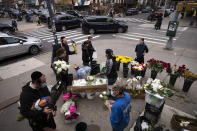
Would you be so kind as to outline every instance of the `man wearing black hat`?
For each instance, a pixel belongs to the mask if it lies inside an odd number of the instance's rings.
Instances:
[[[50,96],[50,93],[47,87],[46,82],[46,77],[41,72],[37,71],[36,71],[32,73],[31,76],[32,81],[27,83],[22,89],[22,91],[20,95],[20,103],[21,107],[20,108],[20,112],[23,116],[29,120],[29,123],[33,130],[34,131],[42,131],[46,128],[50,128],[55,129],[56,127],[56,125],[53,117],[55,116],[55,111],[54,111],[48,107],[46,107],[42,110],[38,111],[39,110],[32,110],[32,105],[39,99],[43,97]]]
[[[52,63],[54,59],[57,55],[56,54],[56,53],[58,49],[62,48],[66,50],[66,55],[64,59],[68,64],[69,62],[69,55],[71,55],[75,54],[75,51],[70,51],[66,38],[64,36],[60,38],[61,42],[61,44],[57,44],[53,45],[52,58]]]

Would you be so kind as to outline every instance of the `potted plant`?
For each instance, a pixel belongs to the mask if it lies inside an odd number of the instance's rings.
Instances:
[[[170,63],[166,63],[162,61],[156,60],[153,58],[147,61],[148,63],[148,68],[151,69],[151,78],[154,79],[156,78],[157,74],[162,72],[163,71],[165,67],[168,67],[166,66]]]
[[[190,88],[193,83],[193,82],[197,80],[197,75],[193,73],[190,71],[186,71],[184,74],[184,79],[185,77],[183,88],[182,90],[185,92],[188,92]]]
[[[169,64],[166,69],[166,70],[168,74],[169,76],[170,74],[170,77],[169,84],[173,86],[174,86],[175,83],[177,79],[178,78],[184,75],[185,71],[189,70],[187,69],[186,69],[185,65],[179,66],[178,69],[176,65],[175,64],[172,68],[170,65],[171,64]]]
[[[127,56],[122,56],[120,58],[122,59],[120,61],[123,65],[123,74],[124,78],[127,78],[128,77],[128,73],[129,69],[128,66],[129,64],[132,60],[133,59]]]
[[[134,71],[133,66],[138,65],[139,65],[139,62],[138,62],[134,60],[132,61],[131,62],[131,75],[135,74],[134,73]]]

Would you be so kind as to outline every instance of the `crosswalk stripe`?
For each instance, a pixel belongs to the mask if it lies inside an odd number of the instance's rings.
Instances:
[[[138,35],[125,34],[123,34],[123,35],[135,37],[139,38],[143,38],[142,37],[147,39],[159,41],[163,41],[166,42],[167,40],[158,39],[149,37],[146,37]],[[139,39],[138,38],[138,40],[139,40]]]
[[[139,39],[135,38],[128,37],[124,36],[120,36],[120,34],[118,37],[132,40],[139,41]],[[152,41],[146,40],[146,44],[147,42],[150,43],[161,45],[165,45],[165,43],[163,43]]]
[[[84,40],[76,41],[76,43],[80,43],[86,41],[88,39],[82,39]],[[100,35],[95,35],[97,36],[91,37],[94,39],[100,37]]]
[[[66,37],[67,39],[70,38],[77,36],[80,36],[84,34],[76,34],[78,35],[74,35]],[[52,42],[54,40],[48,40],[50,41],[46,41],[48,42]]]
[[[75,32],[67,34],[60,34],[56,36],[59,38],[63,36],[65,36],[66,37],[77,33]],[[52,35],[51,37],[42,39],[43,40],[47,40],[52,39],[50,38],[54,36]],[[81,33],[80,32],[80,34],[81,34]]]
[[[119,20],[127,22],[132,22],[145,23],[149,23],[151,22],[143,19],[137,18],[116,18],[114,19]]]
[[[151,35],[138,33],[130,33],[133,34],[144,36],[157,37],[158,38],[167,39],[168,41],[169,38],[167,36],[165,37],[160,36],[162,35],[157,35],[153,34]],[[172,39],[175,40],[176,40],[176,38]]]

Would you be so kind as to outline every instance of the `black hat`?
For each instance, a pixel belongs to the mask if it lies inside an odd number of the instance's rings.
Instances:
[[[36,81],[36,80],[40,79],[40,77],[44,74],[40,73],[42,72],[36,71],[32,73],[31,76],[32,81]]]

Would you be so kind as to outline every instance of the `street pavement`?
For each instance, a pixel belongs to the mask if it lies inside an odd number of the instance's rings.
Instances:
[[[170,51],[163,49],[168,38],[165,35],[166,30],[162,29],[158,31],[154,30],[148,23],[148,26],[144,23],[128,22],[129,28],[127,33],[118,34],[118,33],[99,34],[95,34],[96,39],[93,40],[93,45],[96,49],[98,54],[98,62],[101,63],[105,62],[105,49],[109,48],[113,49],[116,55],[126,55],[135,58],[135,54],[134,50],[139,38],[144,37],[146,43],[150,49],[149,53],[145,56],[145,60],[152,58],[158,59],[175,64],[180,65],[184,64],[188,67],[195,73],[197,73],[197,69],[196,65],[197,61],[197,51],[196,53],[197,46],[195,42],[197,38],[193,36],[197,33],[195,28],[181,28],[177,33],[177,35],[174,39],[174,50]],[[21,87],[30,80],[30,76],[32,72],[38,70],[43,72],[47,77],[47,81],[48,85],[53,85],[55,82],[55,76],[50,67],[51,57],[51,44],[53,43],[52,34],[45,26],[31,31],[25,31],[21,32],[26,35],[30,35],[42,39],[44,47],[43,52],[36,56],[24,55],[5,60],[0,63],[0,93],[1,91],[0,100],[0,107],[4,107],[17,101],[21,91]],[[82,114],[77,122],[70,124],[65,124],[63,120],[63,115],[58,112],[58,113],[55,119],[57,124],[57,129],[60,131],[66,130],[70,131],[74,130],[76,123],[82,121],[87,122],[90,128],[94,127],[93,131],[99,130],[102,131],[107,131],[111,130],[109,119],[109,112],[102,110],[102,102],[97,96],[94,100],[80,99],[79,102],[79,112]],[[0,131],[7,131],[13,130],[22,131],[28,131],[32,130],[27,126],[27,121],[17,122],[16,119],[18,113],[17,104],[14,104],[5,108],[0,111]],[[197,84],[195,81],[188,93],[182,93],[182,88],[184,80],[181,78],[177,80],[175,87],[182,95],[186,96],[186,100],[178,99],[174,102],[167,100],[166,104],[173,107],[193,115],[197,107],[196,101],[197,97],[196,95],[197,89],[195,88]],[[70,56],[70,63],[72,66],[69,72],[74,74],[74,78],[77,79],[73,65],[76,64],[82,66],[81,53],[81,48],[80,44],[89,36],[82,34],[80,28],[62,32],[58,32],[58,39],[62,36],[67,36],[68,40],[73,39],[78,43],[79,54]],[[128,131],[144,108],[144,100],[137,100],[133,99],[132,104],[131,121],[126,131]],[[167,82],[169,81],[169,76],[164,72],[157,77]],[[150,78],[150,70],[148,70],[144,79]],[[59,109],[63,101],[60,99],[57,104]],[[119,72],[119,77],[122,77],[122,66]],[[71,46],[71,50],[73,50]]]

